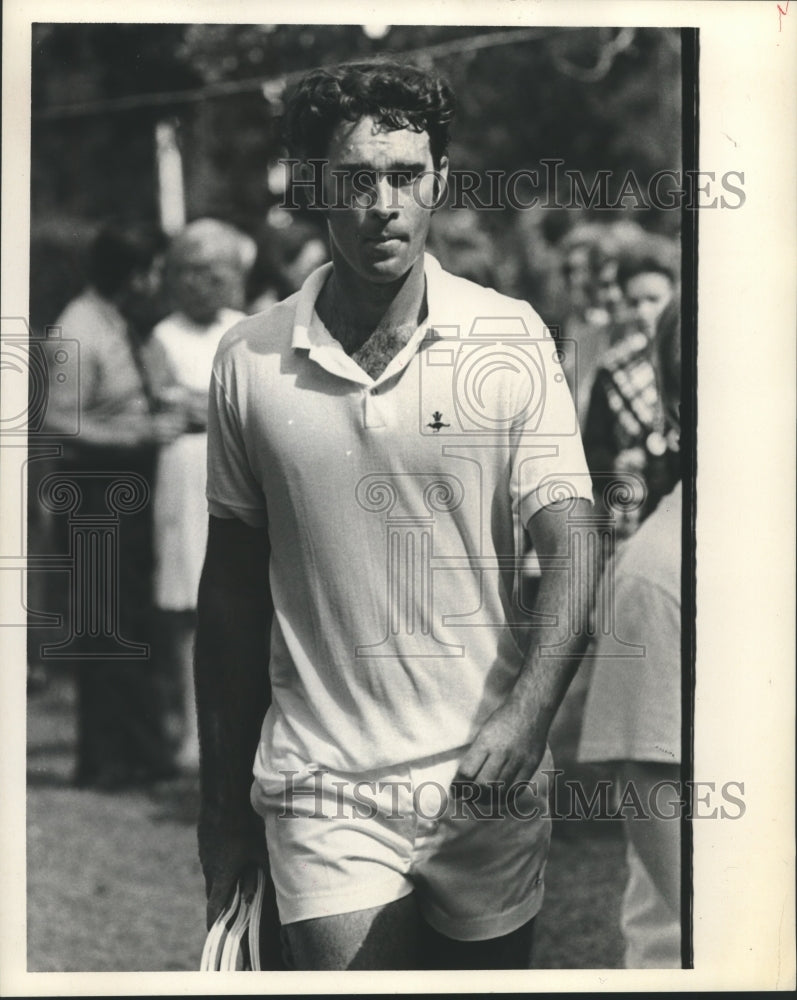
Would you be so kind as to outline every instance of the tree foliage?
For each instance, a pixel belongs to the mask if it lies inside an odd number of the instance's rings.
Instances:
[[[484,44],[507,34],[501,27],[394,26],[382,37],[369,37],[360,25],[212,25],[54,24],[35,26],[33,61],[33,209],[96,217],[155,214],[152,128],[158,119],[171,116],[181,127],[190,213],[214,212],[251,226],[270,204],[266,169],[280,154],[280,81],[302,70],[329,62],[381,53],[406,53],[445,72],[458,95],[460,107],[451,150],[454,165],[482,171],[526,168],[544,158],[560,158],[589,178],[600,169],[621,175],[631,168],[643,180],[656,170],[680,167],[680,55],[677,33],[667,29],[632,29],[618,47],[619,29],[539,29],[538,37],[513,44]],[[142,106],[36,119],[37,113],[59,105],[97,102],[139,94]],[[168,93],[206,87],[207,94],[169,100]],[[213,95],[213,87],[241,84],[240,91]],[[156,107],[145,103],[154,93],[167,95]],[[273,81],[261,90],[259,80]],[[478,36],[480,48],[468,44]]]
[[[176,124],[182,151],[188,218],[216,215],[256,235],[278,197],[268,186],[269,171],[283,154],[280,132],[284,85],[302,71],[322,64],[378,54],[397,55],[441,71],[454,87],[459,103],[450,152],[453,167],[481,172],[534,169],[542,158],[563,160],[566,168],[582,172],[588,183],[600,169],[619,177],[632,169],[643,185],[656,170],[680,168],[680,45],[677,30],[652,28],[460,27],[429,25],[393,26],[382,32],[358,25],[300,25],[90,24],[34,24],[32,62],[32,319],[49,322],[80,280],[79,263],[59,259],[83,247],[100,221],[155,221],[158,213],[154,144],[155,123],[167,118]],[[479,212],[475,225],[491,235],[501,287],[522,291],[520,272],[537,272],[547,244],[579,220],[576,212]],[[674,235],[678,225],[677,212],[633,213],[648,228]]]

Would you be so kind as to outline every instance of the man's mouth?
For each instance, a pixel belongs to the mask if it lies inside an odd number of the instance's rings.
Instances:
[[[366,242],[378,246],[392,247],[397,246],[402,242],[402,237],[391,233],[382,233],[372,236],[366,237]]]

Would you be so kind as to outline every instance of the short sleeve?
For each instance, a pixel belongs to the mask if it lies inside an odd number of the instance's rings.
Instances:
[[[45,354],[49,379],[47,422],[52,424],[56,431],[60,429],[64,420],[69,425],[78,413],[82,415],[94,405],[100,376],[100,368],[98,347],[102,342],[104,331],[101,318],[82,296],[68,304],[53,325],[60,331],[60,337],[53,339],[46,338],[42,343]],[[56,373],[60,373],[60,366],[54,363],[54,355],[68,341],[74,341],[77,351],[73,376],[56,382]],[[71,345],[66,348],[70,353],[74,353]]]
[[[531,335],[529,350],[517,345],[519,376],[513,380],[514,400],[512,407],[515,419],[511,430],[512,452],[512,472],[510,488],[514,512],[524,526],[542,508],[569,498],[582,498],[592,502],[592,484],[584,454],[576,411],[562,366],[563,357],[550,333],[536,314],[530,308],[525,321]]]
[[[246,450],[243,430],[238,412],[230,400],[218,373],[215,369],[210,382],[208,417],[207,488],[208,512],[214,516],[224,518],[236,517],[253,528],[266,524],[266,507],[263,492],[252,472]]]

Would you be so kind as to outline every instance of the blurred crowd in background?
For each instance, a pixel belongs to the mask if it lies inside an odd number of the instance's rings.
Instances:
[[[285,83],[309,66],[382,52],[407,52],[417,63],[433,62],[450,77],[461,103],[451,154],[453,167],[513,170],[559,155],[590,182],[598,170],[636,171],[643,182],[658,170],[680,168],[680,50],[677,32],[663,29],[527,29],[509,45],[506,30],[410,26],[38,25],[34,27],[30,332],[51,354],[47,432],[64,435],[60,454],[29,462],[29,553],[74,553],[80,520],[44,497],[53,472],[78,478],[83,525],[106,517],[109,479],[124,473],[143,485],[144,499],[114,520],[116,562],[103,570],[113,606],[106,621],[92,621],[74,572],[29,572],[29,692],[41,690],[53,669],[74,669],[77,691],[76,785],[115,791],[198,769],[191,663],[196,599],[206,537],[205,470],[206,394],[214,352],[222,336],[243,316],[266,309],[298,290],[309,274],[330,258],[322,213],[281,209],[278,128]],[[676,388],[666,400],[652,346],[663,325],[678,325],[680,262],[679,213],[571,208],[488,211],[444,207],[434,219],[429,248],[449,271],[531,303],[556,339],[576,407],[600,514],[610,516],[618,546],[634,537],[680,478]],[[164,135],[182,149],[180,203],[175,214],[163,201],[164,165],[154,148]],[[579,732],[591,669],[580,670],[557,721],[559,731]],[[634,709],[666,721],[670,763],[680,759],[680,715],[643,701],[660,698],[654,683]],[[661,642],[670,651],[668,701],[680,699],[678,615]],[[80,343],[79,369],[63,380],[52,357],[59,340]],[[585,760],[633,758],[634,748],[607,750],[590,745]],[[667,544],[680,565],[680,522],[669,516]],[[610,485],[620,482],[624,502],[609,510]],[[61,614],[61,627],[41,627],[40,613]],[[87,543],[83,558],[100,566],[102,553]],[[76,412],[81,433],[69,434]],[[672,892],[665,913],[673,925]],[[86,658],[69,650],[94,649]]]

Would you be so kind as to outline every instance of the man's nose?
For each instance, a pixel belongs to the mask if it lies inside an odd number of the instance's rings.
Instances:
[[[377,179],[373,191],[374,198],[372,207],[374,212],[382,216],[386,217],[397,212],[399,207],[396,190],[389,178],[385,176]]]

